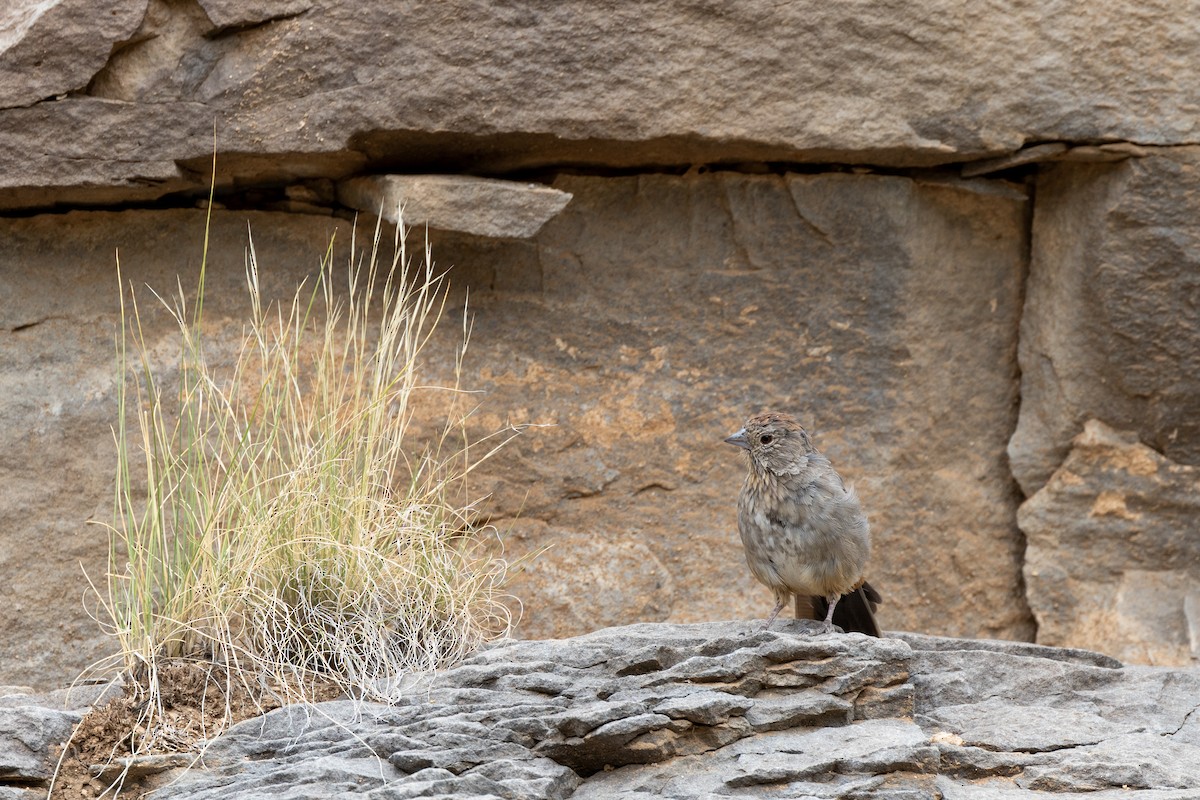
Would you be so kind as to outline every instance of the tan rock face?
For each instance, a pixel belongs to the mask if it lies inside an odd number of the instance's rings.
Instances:
[[[522,284],[522,291],[478,295],[472,363],[489,389],[488,411],[551,426],[531,429],[487,469],[497,518],[517,514],[547,523],[523,528],[517,548],[551,546],[516,589],[527,600],[523,634],[564,636],[624,619],[629,608],[646,609],[638,618],[688,621],[766,615],[772,599],[749,575],[737,541],[734,502],[746,466],[739,451],[720,442],[749,415],[768,407],[794,411],[861,494],[876,538],[872,581],[884,591],[883,627],[1017,638],[1032,633],[1018,587],[1019,545],[1014,527],[1015,493],[1006,469],[1003,431],[1015,422],[1015,327],[1020,303],[1023,196],[996,183],[934,183],[866,176],[716,176],[560,180],[554,185],[576,197],[536,238],[536,247],[511,246],[480,279],[472,276],[480,256],[442,247],[441,257],[465,266],[470,283]],[[551,593],[539,577],[555,575]],[[596,542],[581,550],[578,534]]]
[[[1176,464],[1137,441],[1137,434],[1116,431],[1097,421],[1089,421],[1074,441],[1067,459],[1041,490],[1021,506],[1018,519],[1028,541],[1025,572],[1029,601],[1038,621],[1038,642],[1061,645],[1082,644],[1132,662],[1168,665],[1190,664],[1200,653],[1200,504],[1200,468]]]
[[[1144,443],[1180,463],[1200,465],[1200,305],[1200,148],[1172,148],[1148,157],[1104,165],[1059,165],[1048,170],[1039,180],[1032,238],[1032,261],[1020,345],[1022,376],[1020,419],[1009,449],[1013,472],[1027,495],[1040,489],[1063,460],[1086,419],[1093,418],[1136,433]]]
[[[521,634],[565,636],[617,622],[764,617],[772,598],[748,575],[736,536],[734,504],[744,468],[740,453],[720,441],[764,406],[793,411],[861,494],[876,537],[872,580],[886,596],[879,618],[885,628],[1020,638],[1033,633],[1020,591],[1016,496],[1005,468],[1004,446],[1014,421],[1016,332],[1023,270],[1025,197],[1002,182],[922,182],[898,177],[717,174],[684,177],[562,178],[554,186],[575,198],[530,241],[493,241],[456,234],[435,235],[434,253],[457,287],[447,319],[456,320],[467,287],[475,320],[465,383],[483,391],[476,433],[492,432],[507,421],[535,424],[481,469],[473,489],[493,493],[487,508],[513,556],[550,546],[512,585],[526,610]],[[203,212],[72,213],[1,222],[0,283],[4,369],[0,371],[0,478],[4,557],[16,574],[10,602],[0,606],[0,646],[9,680],[38,683],[68,678],[105,649],[79,603],[87,587],[78,569],[103,570],[104,534],[85,521],[109,518],[113,392],[112,349],[117,307],[112,250],[119,248],[126,279],[168,288],[194,282],[203,230]],[[206,309],[217,340],[237,335],[245,305],[243,254],[249,217],[269,296],[286,296],[315,269],[333,226],[346,243],[350,223],[313,216],[217,212]],[[430,380],[450,375],[455,334],[450,324],[429,352]],[[161,315],[154,323],[166,359],[172,341]]]

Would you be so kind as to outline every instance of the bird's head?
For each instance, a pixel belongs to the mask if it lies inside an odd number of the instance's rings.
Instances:
[[[780,413],[766,413],[750,418],[743,428],[723,441],[746,450],[754,467],[779,475],[797,473],[807,462],[807,456],[815,451],[807,432],[792,416]]]

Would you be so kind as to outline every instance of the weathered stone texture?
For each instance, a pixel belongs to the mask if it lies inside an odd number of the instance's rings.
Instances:
[[[1021,407],[1018,425],[1009,448],[1013,473],[1028,496],[1039,490],[1063,461],[1074,437],[1088,418],[1137,433],[1141,441],[1181,464],[1200,464],[1200,172],[1200,148],[1174,148],[1143,158],[1102,165],[1061,164],[1047,170],[1038,180],[1026,307],[1021,321]]]
[[[926,182],[896,177],[713,174],[682,177],[562,178],[554,186],[576,198],[532,240],[519,241],[436,234],[433,254],[458,288],[447,318],[459,316],[463,289],[470,291],[475,333],[465,366],[467,387],[484,391],[475,433],[492,433],[508,422],[535,424],[478,472],[473,489],[492,495],[486,510],[506,537],[508,557],[550,547],[520,575],[512,590],[524,602],[524,635],[567,635],[630,621],[765,617],[771,596],[749,576],[735,532],[734,507],[745,464],[721,439],[766,405],[796,412],[862,496],[877,542],[871,578],[884,594],[883,627],[1020,638],[1031,635],[1030,616],[1019,591],[1020,549],[1004,448],[1015,414],[1015,339],[1023,270],[1025,197],[1006,184],[983,181]],[[126,279],[165,291],[194,284],[203,230],[202,211],[49,214],[0,223],[6,247],[0,272],[2,358],[0,409],[3,557],[12,568],[12,602],[0,607],[0,644],[13,680],[34,683],[71,676],[103,651],[96,629],[79,604],[88,591],[78,564],[100,576],[106,550],[103,529],[85,523],[110,519],[114,390],[112,344],[118,310],[112,252],[119,249]],[[268,297],[288,296],[315,269],[334,226],[345,245],[351,223],[326,217],[218,212],[214,216],[206,308],[212,343],[228,348],[245,315],[243,250],[249,218]],[[453,326],[428,350],[431,381],[449,379],[453,362]],[[151,340],[168,368],[175,340],[162,314],[151,323]],[[435,415],[440,400],[419,407]]]
[[[418,228],[426,226],[446,231],[455,231],[486,237],[509,238],[528,238],[534,236],[548,220],[561,211],[571,199],[571,195],[542,185],[453,175],[380,175],[355,178],[341,182],[337,188],[338,200],[351,208],[382,216],[393,224],[401,223]]]
[[[1200,17],[1164,0],[1077,5],[1065,14],[1014,2],[938,2],[907,6],[878,1],[701,4],[665,0],[628,6],[545,0],[511,9],[480,0],[406,4],[327,1],[239,4],[222,1],[144,0],[119,4],[57,3],[69,25],[16,27],[1,54],[22,77],[32,48],[53,58],[84,51],[92,57],[10,86],[14,106],[73,92],[60,101],[0,112],[0,153],[15,154],[2,162],[0,187],[10,190],[0,205],[147,197],[200,185],[215,133],[229,180],[258,181],[301,175],[341,178],[363,164],[492,172],[562,163],[618,166],[753,161],[789,161],[927,165],[1002,155],[1033,141],[1131,141],[1150,145],[1196,142],[1200,84],[1191,79],[1194,54],[1200,47]],[[38,13],[27,2],[8,15],[19,21]],[[141,29],[129,30],[138,8],[147,8]],[[120,25],[111,23],[110,9],[123,9]]]
[[[737,788],[813,778],[834,765],[849,773],[880,770],[905,781],[920,779],[906,773],[929,771],[928,758],[936,753],[911,719],[913,688],[908,682],[909,647],[901,641],[871,639],[858,635],[809,638],[812,623],[784,623],[782,632],[763,632],[757,623],[713,623],[693,626],[643,625],[603,630],[564,641],[504,642],[471,658],[458,668],[420,680],[394,708],[350,703],[324,704],[317,715],[293,707],[240,724],[207,748],[204,762],[214,767],[185,774],[167,790],[174,797],[197,799],[249,795],[301,773],[384,797],[416,797],[424,794],[534,798],[607,796],[606,785],[641,781],[640,765],[652,765],[653,773],[687,771],[694,787]],[[785,722],[775,713],[785,700],[794,710]],[[812,751],[804,762],[785,751],[796,748]]]
[[[86,89],[93,76],[105,65],[115,44],[131,37],[145,14],[148,0],[109,0],[100,4],[87,0],[6,0],[0,11],[0,117],[4,110],[41,103],[50,104],[60,100],[60,96]]]
[[[60,710],[34,705],[0,707],[0,781],[12,781],[31,782],[48,780],[53,772],[53,763],[49,757],[52,746],[65,742],[81,716],[73,711]]]
[[[952,640],[918,635],[876,639],[856,634],[815,635],[816,623],[786,621],[766,632],[758,622],[691,625],[646,624],[607,629],[563,641],[502,641],[451,670],[410,680],[408,692],[393,706],[341,701],[283,708],[237,725],[210,743],[187,770],[161,756],[133,759],[131,773],[166,770],[138,788],[155,797],[220,800],[274,796],[297,797],[582,799],[727,797],[736,798],[815,797],[845,800],[947,797],[1016,800],[1057,796],[1183,800],[1200,791],[1200,672],[1127,666],[1099,654],[1009,642]],[[11,738],[0,733],[0,754]]]
[[[915,653],[910,667],[915,688],[915,719],[940,750],[941,771],[936,785],[946,798],[1027,798],[1086,792],[1088,797],[1128,797],[1130,791],[1160,800],[1157,790],[1191,790],[1200,788],[1200,731],[1194,718],[1194,692],[1200,676],[1196,671],[1129,667],[1093,653],[1018,645],[953,641],[905,636]],[[1184,792],[1162,791],[1161,800],[1183,800]]]
[[[475,331],[463,377],[482,402],[471,433],[530,425],[471,479],[510,559],[538,552],[511,584],[525,636],[565,636],[632,622],[762,618],[772,601],[743,565],[733,512],[744,460],[720,440],[766,407],[796,413],[862,496],[876,539],[869,576],[883,593],[882,627],[1094,647],[1132,661],[1185,665],[1200,656],[1200,128],[1200,4],[1157,0],[1086,3],[703,0],[358,3],[342,0],[7,0],[0,8],[0,391],[0,682],[57,685],[109,651],[81,565],[102,585],[111,511],[117,314],[114,250],[127,280],[166,292],[195,285],[214,148],[218,210],[214,217],[205,330],[216,354],[231,349],[245,319],[244,246],[251,221],[267,298],[284,298],[314,273],[335,229],[339,263],[348,258],[349,206],[372,214],[400,181],[454,284],[446,315],[457,324],[468,292]],[[1195,675],[1125,669],[1100,655],[908,636],[911,652],[891,641],[772,662],[798,640],[731,626],[626,628],[563,644],[509,643],[479,656],[429,692],[451,716],[430,734],[415,703],[360,725],[382,760],[277,714],[262,722],[270,766],[227,762],[192,785],[194,796],[229,798],[225,777],[254,794],[276,780],[293,796],[370,793],[376,796],[768,796],[1008,798],[1042,792],[1180,800],[1200,790]],[[0,799],[46,779],[38,752],[74,717],[0,699]],[[169,374],[178,361],[171,321],[141,292],[154,359]],[[450,324],[425,352],[431,384],[451,379],[459,330]],[[793,692],[826,655],[851,672],[852,691],[832,676]],[[443,410],[432,394],[413,402],[419,424]],[[627,646],[643,648],[618,676],[603,673]],[[29,214],[153,203],[158,210]],[[245,728],[214,748],[241,759]]]
[[[1200,657],[1200,467],[1178,465],[1137,441],[1136,434],[1120,433],[1091,420],[1076,439],[1066,460],[1042,489],[1021,506],[1018,519],[1027,539],[1025,574],[1029,602],[1038,621],[1038,641],[1051,645],[1091,647],[1138,663],[1187,665]]]
[[[310,0],[196,0],[207,17],[218,30],[224,31],[231,28],[241,28],[298,15],[313,8],[316,4]]]

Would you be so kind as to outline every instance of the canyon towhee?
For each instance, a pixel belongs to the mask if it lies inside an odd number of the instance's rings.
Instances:
[[[750,418],[741,430],[724,440],[749,452],[749,471],[738,500],[738,525],[748,565],[755,578],[773,591],[777,602],[767,622],[768,629],[790,597],[796,595],[796,618],[823,619],[825,626],[877,636],[881,635],[872,613],[881,596],[862,578],[870,553],[870,529],[854,489],[847,487],[828,459],[815,449],[808,434],[795,419],[785,414],[769,413]]]

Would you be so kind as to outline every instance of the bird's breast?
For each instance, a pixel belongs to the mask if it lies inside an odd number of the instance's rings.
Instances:
[[[794,593],[826,595],[846,591],[860,578],[869,555],[869,529],[855,495],[841,488],[836,492],[818,482],[800,483],[755,479],[752,475],[747,481],[739,498],[739,529],[749,567],[759,581],[775,589],[785,589]]]

